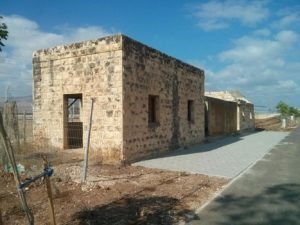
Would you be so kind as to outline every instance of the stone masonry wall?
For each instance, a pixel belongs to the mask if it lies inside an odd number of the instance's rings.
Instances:
[[[37,144],[52,146],[59,149],[65,148],[66,133],[64,129],[65,116],[64,109],[64,95],[82,94],[82,102],[80,119],[83,124],[83,145],[86,141],[87,129],[91,98],[95,99],[93,114],[90,148],[98,153],[100,161],[107,163],[119,163],[123,161],[131,162],[143,157],[154,155],[167,150],[199,143],[204,139],[204,75],[203,71],[173,58],[122,35],[116,35],[96,40],[36,51],[33,56],[33,98],[34,102],[33,117],[33,131],[34,139]],[[158,123],[149,125],[148,116],[148,107],[149,95],[158,96]],[[192,117],[188,122],[188,101],[192,102],[191,113]]]
[[[239,108],[240,116],[239,114],[240,121],[239,119],[240,125],[240,129],[241,131],[246,130],[251,130],[255,129],[255,123],[254,112],[254,108],[253,104],[245,103],[246,102],[242,102],[240,103],[239,104]]]
[[[148,47],[123,35],[123,86],[124,100],[123,105],[124,109],[123,124],[124,128],[123,132],[124,148],[123,147],[125,161],[133,161],[146,156],[152,156],[164,151],[203,142],[204,136],[204,73],[203,71],[168,56],[154,49]],[[159,124],[149,124],[148,117],[148,103],[149,95],[154,95],[159,97]],[[194,100],[193,115],[193,122],[189,122],[187,118],[188,110],[188,100]]]
[[[117,35],[96,40],[52,48],[35,52],[33,56],[33,98],[34,102],[33,117],[33,131],[34,139],[37,144],[47,144],[62,149],[64,141],[64,127],[63,98],[64,94],[82,94],[81,120],[83,123],[83,144],[85,143],[91,98],[95,98],[90,146],[91,150],[98,151],[100,159],[104,162],[119,162],[122,158],[122,143],[123,139],[122,116],[122,42],[121,35]]]

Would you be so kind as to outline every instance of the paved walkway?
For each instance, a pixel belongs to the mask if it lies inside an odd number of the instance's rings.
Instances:
[[[257,132],[242,136],[229,137],[207,144],[200,145],[187,149],[177,150],[172,152],[165,156],[159,158],[137,162],[133,165],[138,165],[152,168],[156,168],[177,171],[184,171],[194,173],[198,173],[216,176],[219,176],[231,178],[235,177],[259,159],[275,145],[288,135],[288,132],[268,132],[264,131],[262,132]]]
[[[300,126],[287,137],[277,145],[257,163],[221,193],[221,195],[205,207],[198,215],[198,219],[189,223],[189,225],[207,224],[210,225],[241,225],[256,225],[260,224],[267,225],[300,225]]]

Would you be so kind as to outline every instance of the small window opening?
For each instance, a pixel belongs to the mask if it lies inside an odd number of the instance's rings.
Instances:
[[[188,110],[187,109],[188,113],[187,116],[188,122],[189,122],[193,123],[194,121],[194,101],[192,100],[188,100],[188,106],[187,104]]]
[[[151,95],[149,95],[148,104],[148,118],[149,124],[158,123],[159,123],[159,96]]]

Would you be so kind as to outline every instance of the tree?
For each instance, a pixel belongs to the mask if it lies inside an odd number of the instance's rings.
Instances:
[[[293,115],[297,117],[300,117],[300,110],[294,107],[290,106],[289,105],[282,101],[280,101],[277,105],[276,107],[278,112],[283,116],[288,116]]]
[[[7,26],[5,23],[0,22],[0,52],[2,51],[2,47],[5,46],[2,41],[4,40],[2,39],[7,40],[8,35]],[[1,17],[0,15],[0,19],[3,19],[2,15]]]
[[[290,107],[285,102],[281,101],[277,104],[276,108],[279,113],[284,116],[290,115],[289,114],[289,109]]]
[[[300,116],[300,112],[297,108],[293,107],[289,107],[289,111],[290,115],[295,115],[293,116],[299,117]]]

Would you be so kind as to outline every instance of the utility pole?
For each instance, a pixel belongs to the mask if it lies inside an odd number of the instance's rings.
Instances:
[[[91,105],[89,119],[87,134],[86,145],[85,143],[84,150],[85,154],[84,155],[84,163],[83,167],[82,182],[85,182],[87,177],[88,164],[89,150],[90,140],[90,136],[92,124],[92,118],[93,112],[94,98],[91,98]]]

